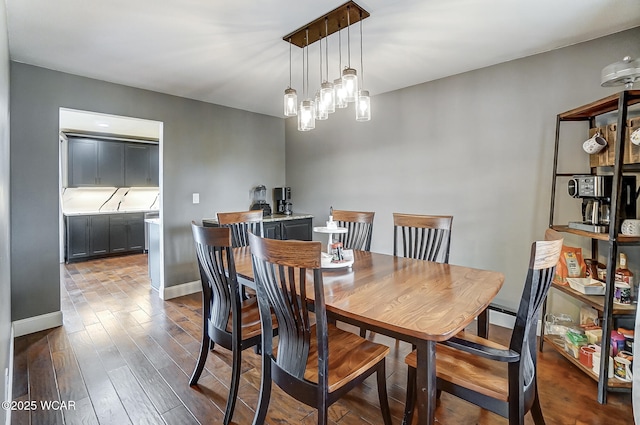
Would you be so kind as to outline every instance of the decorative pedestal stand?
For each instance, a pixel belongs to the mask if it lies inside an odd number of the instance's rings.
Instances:
[[[314,232],[319,233],[328,234],[327,253],[328,255],[332,255],[333,234],[338,234],[347,233],[347,228],[341,227],[329,228],[331,227],[314,227],[313,230]],[[339,262],[326,262],[323,256],[322,263],[322,268],[327,269],[350,267],[352,266],[354,261],[353,258]]]

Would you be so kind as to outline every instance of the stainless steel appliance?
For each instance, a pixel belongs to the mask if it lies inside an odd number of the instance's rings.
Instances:
[[[568,181],[568,194],[573,197],[582,199],[582,222],[569,222],[570,228],[600,233],[605,233],[609,232],[610,217],[612,213],[610,209],[613,184],[613,176],[583,175],[575,175]],[[622,176],[622,189],[620,203],[620,224],[624,219],[636,218],[636,176]]]
[[[291,187],[278,187],[273,189],[274,209],[275,213],[280,214],[290,215],[292,213],[291,192]]]
[[[253,199],[252,204],[250,208],[252,210],[263,210],[263,216],[270,216],[272,213],[270,205],[266,201],[266,187],[263,185],[259,185],[253,189],[252,194]]]
[[[159,211],[152,211],[144,213],[144,219],[145,219],[144,225],[145,243],[144,252],[149,252],[149,228],[150,224],[145,220],[149,219],[152,219],[159,218]],[[151,274],[151,270],[149,270],[149,275]]]

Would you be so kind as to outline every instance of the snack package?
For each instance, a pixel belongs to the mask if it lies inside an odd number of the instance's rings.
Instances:
[[[560,258],[556,267],[556,271],[554,279],[555,282],[564,285],[568,285],[566,278],[578,278],[585,277],[586,266],[582,254],[582,248],[563,246],[561,252]]]

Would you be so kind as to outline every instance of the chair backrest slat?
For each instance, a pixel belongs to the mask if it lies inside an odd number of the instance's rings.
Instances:
[[[205,299],[210,299],[210,319],[214,327],[226,331],[231,311],[240,310],[240,299],[235,266],[231,249],[232,245],[230,228],[201,227],[192,221],[192,229],[203,290],[207,296]]]
[[[399,244],[398,233],[400,233],[402,240],[401,244],[402,248],[402,255],[409,258],[448,263],[449,257],[451,234],[453,216],[435,216],[394,213],[394,246],[393,251],[394,255],[398,255],[398,248]]]
[[[259,299],[266,299],[278,322],[279,332],[276,363],[280,368],[299,380],[303,380],[308,357],[311,338],[317,338],[317,335],[326,335],[326,318],[321,320],[325,315],[324,293],[320,265],[321,242],[297,241],[290,240],[285,241],[261,238],[253,234],[249,234],[257,293]],[[307,270],[313,270],[314,300],[317,334],[312,336],[307,301]],[[262,302],[259,307],[263,326],[270,320],[271,312],[264,309]],[[326,337],[318,342],[319,352],[327,353],[326,347],[321,351],[322,345],[328,344]],[[319,359],[319,363],[327,363],[325,359]]]
[[[333,235],[336,240],[342,242],[344,248],[369,251],[371,246],[372,230],[375,212],[367,212],[340,210],[333,210],[333,217],[339,227],[343,227],[347,228],[347,233]]]
[[[248,232],[263,236],[263,217],[262,210],[253,210],[251,211],[217,213],[218,223],[220,227],[227,227],[231,229],[232,235],[232,241],[233,247],[241,247],[248,246]]]

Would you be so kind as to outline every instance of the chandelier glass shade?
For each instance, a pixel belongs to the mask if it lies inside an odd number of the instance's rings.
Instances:
[[[357,71],[352,68],[347,68],[343,70],[342,77],[342,84],[344,92],[345,100],[347,103],[355,102],[358,92],[358,86]]]
[[[339,78],[334,81],[334,90],[335,104],[336,108],[345,108],[349,105],[346,100],[346,94],[343,88],[342,84],[342,80],[343,79]]]
[[[358,22],[362,24],[362,20],[370,16],[368,12],[351,0],[295,31],[283,37],[284,41],[288,42],[290,47],[289,64],[290,71],[289,84],[284,95],[284,117],[298,116],[298,130],[303,131],[308,131],[315,128],[315,120],[325,120],[338,109],[346,108],[349,103],[354,103],[354,107],[357,121],[367,121],[371,119],[370,99],[369,92],[361,89],[362,81],[362,29],[360,25],[360,58],[361,66],[359,71],[351,66],[350,43],[350,26]],[[291,87],[291,48],[294,45],[303,49],[303,89],[301,97],[305,100],[299,102],[296,90]],[[310,92],[309,87],[309,45],[319,41],[319,61],[320,87]],[[338,78],[329,79],[329,58],[328,37],[337,32],[339,40],[339,73]],[[340,35],[343,28],[347,28],[348,36],[347,45],[348,51],[347,66],[342,70],[342,43]],[[323,59],[323,41],[325,46]]]
[[[321,84],[320,95],[321,101],[326,107],[328,113],[335,113],[335,105],[334,88],[333,84],[325,81]]]
[[[357,98],[356,105],[356,121],[370,121],[371,117],[370,101],[369,92],[365,90],[360,90]]]
[[[297,93],[295,89],[289,87],[285,90],[284,97],[284,114],[286,117],[295,116],[297,115]]]
[[[309,131],[315,128],[315,112],[314,101],[308,99],[300,102],[300,110],[298,114],[298,130],[303,131]]]

